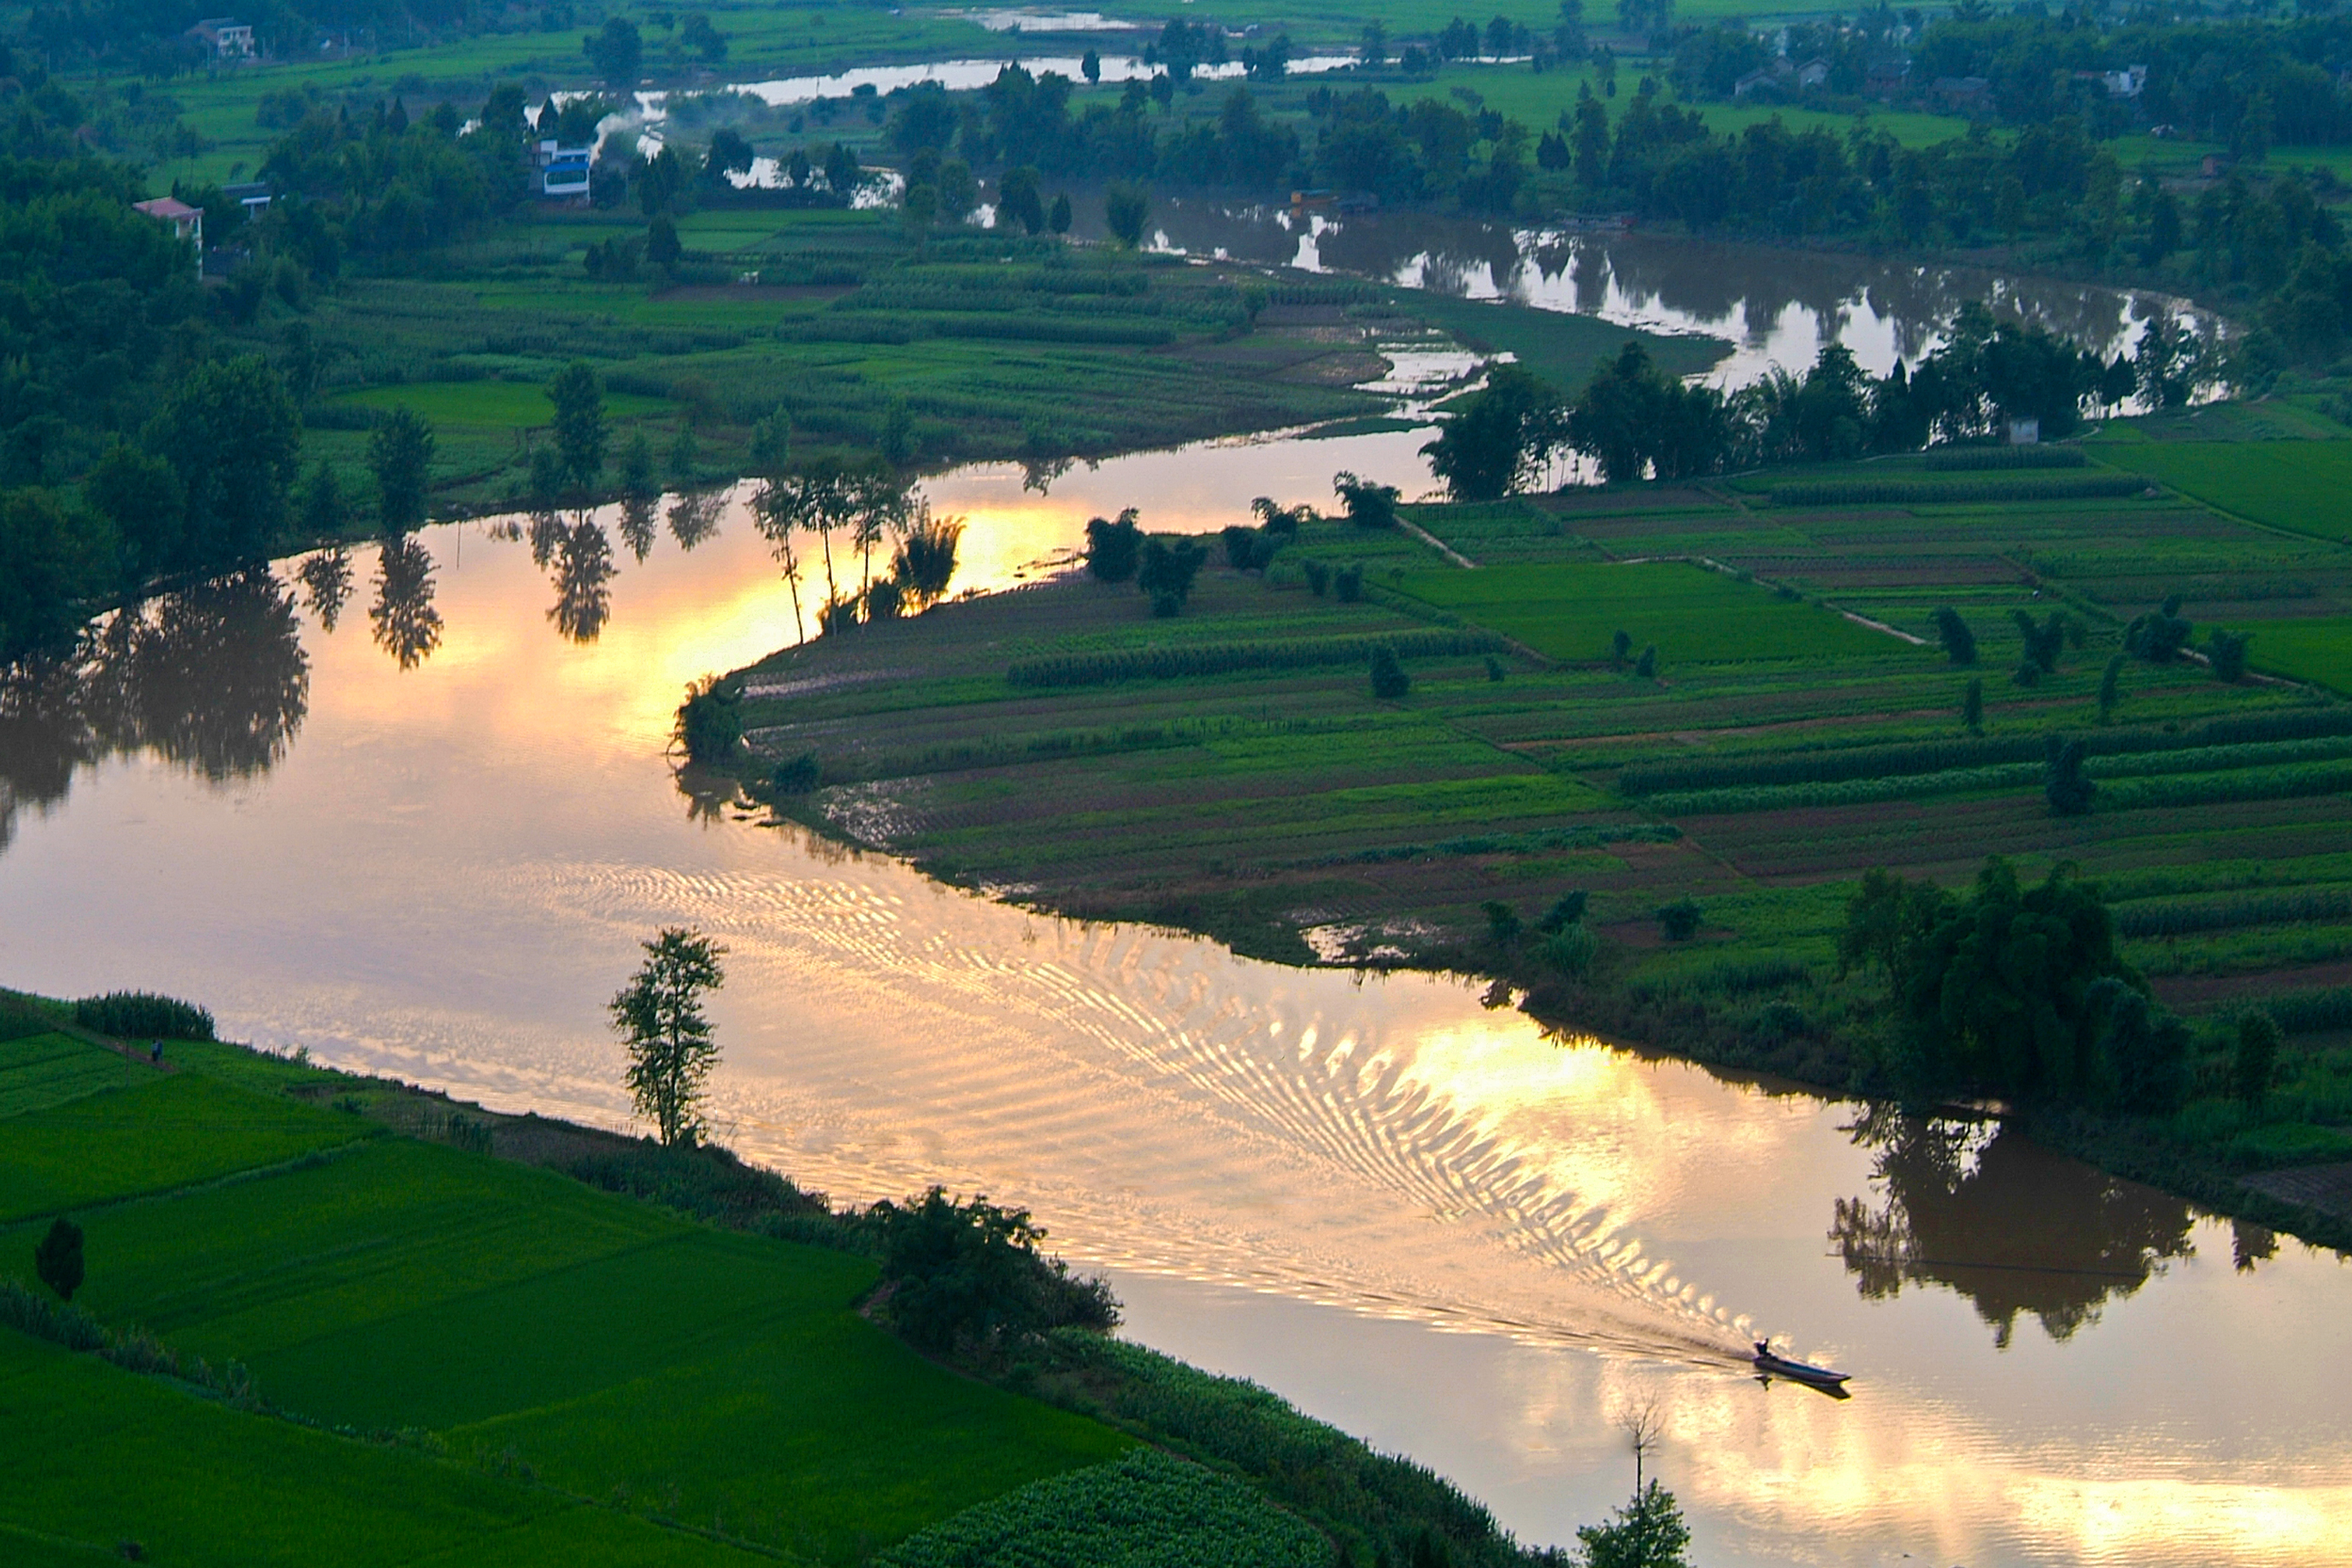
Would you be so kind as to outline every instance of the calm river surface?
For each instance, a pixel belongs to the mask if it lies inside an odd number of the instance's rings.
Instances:
[[[2352,1268],[1974,1127],[1916,1124],[1539,1031],[1465,983],[1270,967],[1195,940],[1031,915],[678,793],[663,742],[682,685],[790,639],[787,593],[735,497],[646,516],[436,527],[394,550],[320,557],[157,602],[116,624],[93,668],[0,721],[0,982],[64,994],[154,986],[208,1002],[229,1035],[520,1108],[620,1123],[620,1056],[601,1011],[658,924],[697,922],[731,946],[716,1121],[724,1139],[844,1200],[902,1193],[934,1180],[1034,1207],[1068,1257],[1112,1274],[1136,1339],[1274,1387],[1312,1412],[1457,1479],[1526,1540],[1563,1542],[1631,1491],[1624,1413],[1654,1402],[1667,1436],[1654,1465],[1689,1510],[1700,1563],[2352,1563]],[[1318,501],[1339,467],[1424,489],[1416,434],[1216,445],[1076,468],[1041,496],[1011,466],[962,470],[928,486],[935,507],[970,516],[961,585],[1002,588],[1080,540],[1085,518],[1136,502],[1152,527],[1222,527],[1261,494]],[[1737,1356],[1751,1330],[1856,1374],[1850,1401],[1752,1380]]]

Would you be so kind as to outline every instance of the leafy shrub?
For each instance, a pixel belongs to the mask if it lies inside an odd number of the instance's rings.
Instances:
[[[1137,573],[1143,543],[1136,508],[1127,508],[1115,521],[1095,518],[1087,522],[1087,557],[1088,573],[1099,581],[1114,583],[1130,580]]]
[[[1522,933],[1523,923],[1519,914],[1508,903],[1499,900],[1487,900],[1480,906],[1487,923],[1489,940],[1496,947],[1507,949],[1517,944]]]
[[[2250,1105],[2258,1105],[2265,1098],[2274,1079],[2283,1034],[2277,1023],[2267,1012],[2253,1010],[2240,1016],[2231,1068],[2232,1085],[2240,1100]]]
[[[1146,1447],[1107,1464],[1042,1480],[977,1505],[906,1540],[877,1558],[877,1568],[1186,1568],[1196,1563],[1248,1563],[1254,1568],[1323,1568],[1331,1561],[1331,1547],[1318,1531],[1268,1501],[1247,1483]]]
[[[74,1005],[74,1021],[79,1026],[120,1038],[177,1039],[209,1041],[216,1039],[215,1019],[205,1008],[173,998],[146,992],[118,992],[82,999]]]
[[[1973,735],[1981,733],[1983,720],[1983,682],[1981,677],[1972,677],[1965,688],[1962,708],[1962,725]]]
[[[1106,1331],[1118,1322],[1118,1305],[1104,1280],[1072,1276],[1061,1259],[1043,1257],[1037,1247],[1046,1236],[1025,1210],[1003,1208],[976,1194],[968,1204],[954,1203],[937,1186],[902,1205],[886,1199],[866,1210],[862,1224],[877,1239],[882,1266],[881,1310],[897,1331],[919,1347],[940,1351],[1007,1349],[1058,1327]]]
[[[1581,921],[1589,904],[1589,892],[1580,889],[1571,890],[1562,895],[1538,922],[1538,930],[1547,934],[1556,933]]]
[[[2086,466],[2086,457],[2079,448],[2035,445],[1931,449],[1922,459],[1921,468],[1938,472],[2032,469],[2077,468]]]
[[[1325,596],[1329,587],[1331,579],[1331,570],[1325,563],[1311,560],[1302,563],[1302,572],[1313,595],[1318,598]]]
[[[2352,1027],[2352,985],[2270,994],[2264,1000],[2264,1009],[2284,1031],[2292,1034],[2310,1033]]]
[[[2024,647],[2024,656],[2042,673],[2053,673],[2069,639],[2069,623],[2063,611],[2053,610],[2044,623],[2038,626],[2026,611],[2021,609],[2011,612]]]
[[[1369,658],[1374,647],[1386,644],[1401,657],[1413,658],[1480,653],[1504,646],[1493,633],[1436,628],[1381,638],[1361,637],[1216,644],[1052,655],[1016,662],[1008,668],[1005,680],[1013,687],[1045,687],[1108,684],[1124,680],[1191,679],[1251,670],[1288,669],[1360,663]]]
[[[1562,974],[1580,977],[1588,972],[1599,950],[1599,939],[1586,927],[1578,921],[1547,935],[1539,951],[1544,961]]]
[[[1368,657],[1371,693],[1377,700],[1400,700],[1410,691],[1411,679],[1401,663],[1395,646],[1386,640],[1373,645]]]
[[[1244,525],[1229,525],[1222,531],[1220,537],[1225,551],[1229,568],[1238,571],[1250,569],[1255,563],[1258,531]]]
[[[1612,633],[1610,658],[1613,667],[1622,668],[1631,653],[1631,639],[1629,632],[1620,629]]]
[[[817,753],[812,749],[779,763],[772,772],[770,781],[772,787],[781,794],[796,795],[808,794],[821,786],[823,775],[822,764]]]
[[[2130,656],[2151,663],[2171,663],[2189,642],[2193,632],[2193,622],[2179,617],[2181,597],[2177,594],[2168,596],[2158,610],[2138,615],[2126,626],[2124,638],[2124,649]]]
[[[1663,932],[1668,940],[1675,942],[1688,941],[1696,934],[1703,921],[1703,910],[1694,899],[1685,897],[1661,907],[1657,911],[1657,917]]]
[[[1335,597],[1341,603],[1353,603],[1360,601],[1362,595],[1363,567],[1360,563],[1336,570],[1332,579]]]
[[[687,700],[677,712],[675,738],[693,763],[714,766],[730,760],[741,742],[743,731],[740,692],[720,686],[716,676],[688,685]]]
[[[1915,479],[1823,480],[1779,485],[1770,491],[1772,500],[1779,505],[1826,507],[1834,506],[1939,504],[2121,498],[2140,495],[2155,483],[2145,476],[2131,474],[2098,474],[2017,480],[1992,479],[1946,481]]]
[[[1141,562],[1135,575],[1139,589],[1153,600],[1155,615],[1174,615],[1187,599],[1198,571],[1207,559],[1207,547],[1189,538],[1170,542],[1153,537],[1145,542]],[[1173,605],[1162,607],[1170,600]]]
[[[2108,722],[2114,709],[2120,698],[2120,679],[2125,658],[2123,654],[2112,656],[2104,669],[2097,698],[2100,721],[2103,725]]]
[[[1655,645],[1649,645],[1644,647],[1634,667],[1636,676],[1644,679],[1654,679],[1656,675],[1658,659]]]
[[[1507,668],[1503,660],[1496,655],[1490,654],[1485,657],[1485,667],[1489,681],[1496,683],[1503,682],[1507,678]]]

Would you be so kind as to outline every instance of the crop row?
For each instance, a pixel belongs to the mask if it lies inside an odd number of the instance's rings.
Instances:
[[[2115,910],[2118,933],[2132,938],[2167,937],[2263,925],[2352,919],[2352,889],[2331,888],[2189,903],[2125,906]]]
[[[1680,830],[1666,825],[1637,824],[1630,825],[1590,825],[1513,834],[1483,834],[1434,842],[1381,846],[1318,858],[1307,865],[1373,864],[1447,856],[1505,854],[1527,855],[1568,849],[1593,848],[1618,843],[1665,843],[1679,840]]]
[[[2021,735],[1674,761],[1629,766],[1617,776],[1617,789],[1627,796],[1740,786],[1810,784],[1932,773],[2041,759],[2046,743],[2041,735]],[[2218,721],[2181,731],[2119,730],[2083,735],[2086,752],[2095,756],[2191,751],[2352,735],[2352,706],[2298,710]]]
[[[1751,786],[1659,793],[1645,803],[1654,810],[1664,816],[1721,815],[1867,804],[1933,795],[2017,787],[2034,783],[2042,775],[2042,763],[2006,763],[1920,774],[1909,774],[1776,786]]]
[[[2352,987],[2334,987],[2273,994],[2263,999],[2260,1006],[2270,1014],[2282,1029],[2289,1033],[2307,1033],[2352,1027]]]
[[[1941,482],[1917,479],[1822,480],[1782,485],[1769,492],[1775,504],[1791,506],[1958,503],[2115,498],[2137,495],[2154,485],[2147,477],[2131,474],[2101,474],[2056,477],[2024,480],[1988,479]]]
[[[2078,447],[2028,446],[2005,446],[1983,447],[1957,447],[1928,451],[1920,465],[1927,470],[1939,472],[2030,469],[2078,468],[2086,466],[2086,457]]]
[[[2129,780],[2100,785],[2095,804],[2098,810],[2125,810],[2288,799],[2352,791],[2352,763],[2250,769],[2229,773]]]
[[[1388,645],[1402,658],[1496,652],[1507,645],[1494,633],[1437,629],[1385,636],[1201,645],[1188,647],[1152,647],[1041,657],[1014,662],[1006,671],[1007,683],[1015,687],[1053,687],[1105,684],[1137,679],[1181,679],[1253,670],[1287,669],[1368,662],[1374,647]]]

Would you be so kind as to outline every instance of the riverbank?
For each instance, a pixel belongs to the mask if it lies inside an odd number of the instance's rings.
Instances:
[[[531,1561],[559,1547],[600,1562],[931,1562],[932,1540],[964,1540],[1077,1490],[1123,1530],[1149,1531],[1181,1558],[1321,1563],[1441,1546],[1459,1563],[1527,1563],[1482,1510],[1423,1468],[1378,1455],[1260,1391],[1078,1330],[928,1360],[882,1331],[875,1280],[891,1264],[865,1219],[713,1148],[680,1152],[540,1115],[502,1115],[401,1084],[208,1041],[169,1039],[156,1058],[74,1026],[64,1008],[2,996],[0,1243],[7,1251],[5,1377],[59,1407],[11,1424],[14,1461],[51,1479],[0,1513],[0,1535],[50,1552],[129,1542],[170,1562],[299,1562],[331,1533],[358,1530],[387,1561],[457,1547]],[[68,1313],[33,1285],[28,1255],[54,1215],[80,1222],[87,1274]],[[68,1439],[65,1408],[103,1408],[166,1440],[169,1464],[110,1440]],[[1093,1563],[1106,1546],[1078,1530],[1053,1562]]]
[[[732,676],[749,742],[737,776],[777,812],[1036,909],[1197,931],[1260,958],[1485,973],[1544,1019],[1843,1090],[1870,1086],[1884,1005],[1873,983],[1838,973],[1834,942],[1855,878],[1874,868],[1958,884],[1998,852],[2031,874],[2066,860],[2106,888],[2133,962],[2172,1004],[2206,1020],[2191,1103],[2171,1120],[2052,1125],[2063,1145],[2317,1241],[2352,1242],[2345,1219],[2244,1187],[2246,1174],[2347,1159],[2346,1052],[2327,977],[2352,941],[2336,909],[2348,868],[2322,845],[2346,808],[2333,781],[2352,714],[2315,686],[2217,682],[2201,665],[2125,660],[2107,711],[2098,692],[2128,617],[2179,582],[2199,620],[2256,624],[2259,650],[2284,610],[2331,611],[2352,576],[2341,542],[2252,528],[2160,486],[2115,484],[2134,447],[2114,441],[2066,483],[1939,471],[1915,458],[1696,489],[1620,488],[1488,506],[1409,508],[1415,527],[1479,568],[1465,572],[1414,536],[1312,521],[1261,571],[1212,564],[1179,618],[1155,619],[1132,587],[1070,578],[788,649]],[[2228,1093],[2225,1027],[2259,1005],[2291,1030],[2278,1080],[2256,1105]],[[2087,816],[2053,816],[2041,796],[2046,736],[2084,737],[2104,796]],[[2029,686],[2011,681],[2024,647],[2013,614],[2072,617],[2078,639]],[[1978,665],[1956,670],[1939,647],[1932,611],[1948,605],[1975,628]],[[1410,693],[1374,697],[1363,660],[1383,640],[1403,656]],[[1582,893],[1581,936],[1564,945],[1540,931],[1546,913]],[[1980,734],[1960,722],[1969,679],[1984,681]],[[1328,579],[1360,566],[1364,596],[1342,603]],[[2290,577],[2317,602],[2270,597]]]

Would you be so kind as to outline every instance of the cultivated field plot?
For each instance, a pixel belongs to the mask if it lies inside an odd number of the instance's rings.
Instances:
[[[1425,570],[1409,574],[1397,587],[1401,593],[1498,631],[1552,658],[1591,663],[1609,657],[1613,633],[1624,631],[1636,653],[1654,644],[1663,661],[1705,663],[1853,659],[1900,654],[1917,660],[1919,650],[1799,599],[1786,598],[1691,562],[1641,564],[1548,564],[1490,572]]]
[[[2099,445],[2095,448],[2102,461],[2152,474],[2184,492],[2263,524],[2336,541],[2352,541],[2352,440],[2272,440],[2268,441],[2162,441]]]
[[[134,1543],[145,1560],[202,1568],[336,1563],[362,1568],[446,1562],[500,1568],[559,1562],[588,1568],[677,1568],[758,1563],[762,1556],[427,1455],[418,1448],[352,1442],[292,1423],[246,1414],[7,1329],[0,1329],[0,1395],[10,1419],[0,1423],[0,1460],[12,1479],[0,1496],[0,1559],[27,1567],[121,1561]]]
[[[336,1427],[440,1433],[451,1454],[626,1511],[689,1521],[765,1548],[834,1556],[898,1538],[1000,1492],[1118,1455],[1129,1440],[1103,1426],[948,1373],[866,1321],[853,1309],[876,1272],[862,1258],[697,1227],[554,1173],[413,1140],[383,1136],[254,1177],[97,1207],[108,1191],[154,1193],[159,1183],[134,1142],[100,1136],[79,1142],[89,1176],[78,1199],[90,1274],[78,1300],[107,1323],[142,1323],[182,1354],[244,1363],[273,1405]],[[251,1165],[268,1163],[249,1128],[270,1114],[348,1129],[374,1124],[240,1089],[189,1071],[153,1087],[78,1103],[109,1105],[111,1127],[140,1128],[168,1147],[190,1126],[207,1123]],[[12,1271],[23,1270],[37,1226],[7,1234]],[[44,1116],[11,1121],[7,1179],[16,1183],[16,1134]]]
[[[72,1036],[52,1031],[0,1042],[0,1120],[43,1109],[144,1078],[145,1070],[127,1063],[122,1056]]]
[[[2341,694],[2352,695],[2352,617],[2268,621],[2261,625],[2250,651],[2255,668],[2263,671],[2323,685]]]
[[[1476,959],[1492,900],[1531,919],[1570,889],[1591,894],[1589,921],[1617,943],[1625,984],[1710,997],[1738,1020],[1821,993],[1846,889],[1874,867],[1963,882],[1993,853],[2032,873],[2063,859],[2132,889],[2134,959],[2196,1010],[2279,988],[2326,986],[2352,956],[2352,915],[2315,919],[2281,903],[2238,905],[2222,923],[2166,912],[2248,887],[2326,891],[2347,879],[2326,847],[2345,832],[2352,715],[2326,691],[2344,620],[2278,616],[2352,595],[2352,553],[2336,542],[2252,527],[2176,492],[2104,494],[2110,470],[2061,455],[2027,459],[1916,458],[1808,468],[1727,485],[1612,488],[1484,505],[1407,507],[1407,520],[1478,568],[1453,566],[1416,535],[1312,523],[1260,574],[1209,569],[1181,617],[1155,621],[1130,589],[1055,583],[777,656],[751,678],[751,773],[814,752],[825,787],[782,804],[966,881],[1027,890],[1057,910],[1184,923],[1265,953],[1301,957],[1300,928],[1350,931],[1356,952],[1400,944]],[[2220,682],[2201,661],[2118,658],[2128,621],[2178,593],[2201,647],[2215,623],[2254,631],[2254,664],[2316,684]],[[2050,737],[2084,739],[2095,797],[2086,816],[2054,817],[2042,792]],[[1402,700],[1374,700],[1361,659],[1367,638],[1391,639],[1413,679]],[[1705,907],[1695,944],[1663,943],[1655,910],[1682,895]],[[1314,596],[1312,570],[1361,563],[1366,603]],[[1235,652],[1322,639],[1327,664],[1254,665]],[[1975,637],[1975,661],[1955,666],[1940,644],[1936,612],[1948,606]],[[1551,663],[1416,640],[1503,633]],[[2029,674],[2019,616],[2046,628],[2056,615],[2066,635]],[[1016,666],[1084,670],[1117,651],[1121,673],[1013,683]],[[1610,658],[1619,629],[1633,656],[1656,646],[1655,679]],[[1973,731],[1963,721],[1972,682],[1983,707]]]

